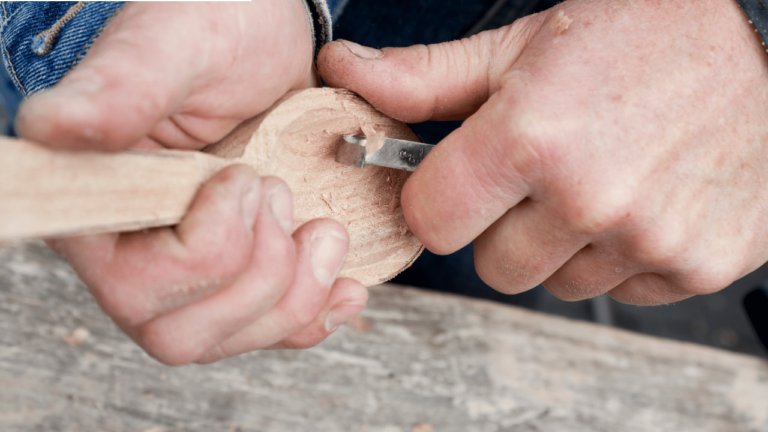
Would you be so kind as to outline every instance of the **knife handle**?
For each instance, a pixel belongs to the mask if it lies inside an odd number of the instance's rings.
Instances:
[[[175,224],[182,219],[200,186],[220,169],[235,162],[198,152],[177,150],[147,151],[131,151],[120,153],[80,152],[66,152],[51,150],[27,141],[0,137],[0,243],[34,238],[57,237],[104,232],[128,231]]]

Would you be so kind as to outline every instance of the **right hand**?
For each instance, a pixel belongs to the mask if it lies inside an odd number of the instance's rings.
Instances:
[[[51,241],[50,245],[70,262],[106,313],[149,354],[166,364],[204,363],[260,348],[297,348],[315,345],[364,308],[368,293],[360,283],[349,279],[335,280],[345,258],[349,241],[344,228],[329,219],[308,222],[291,235],[293,208],[291,192],[281,179],[259,178],[249,167],[233,165],[217,174],[202,187],[184,220],[177,226],[140,233],[106,234]],[[313,68],[310,30],[302,0],[274,0],[243,4],[129,3],[111,22],[80,63],[53,88],[29,97],[19,109],[16,126],[20,136],[55,148],[113,150],[132,148],[200,149],[222,138],[242,121],[263,112],[287,92],[317,85],[316,73]]]

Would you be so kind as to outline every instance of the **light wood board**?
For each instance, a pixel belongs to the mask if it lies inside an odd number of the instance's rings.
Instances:
[[[699,346],[663,340],[534,313],[502,305],[393,286],[373,287],[370,304],[356,330],[346,325],[320,346],[306,351],[260,351],[206,366],[166,367],[150,359],[102,315],[67,265],[39,243],[0,250],[0,429],[4,432],[60,431],[165,432],[326,432],[595,432],[747,432],[768,431],[768,364],[760,359]],[[61,339],[79,327],[87,328],[92,336],[75,348]]]

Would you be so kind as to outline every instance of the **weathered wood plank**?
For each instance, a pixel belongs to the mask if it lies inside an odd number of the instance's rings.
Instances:
[[[344,326],[326,342],[308,351],[260,351],[211,365],[166,368],[144,355],[103,316],[66,264],[39,243],[0,249],[0,431],[27,431],[330,431],[409,432],[413,430],[466,431],[768,431],[768,364],[764,360],[703,347],[657,339],[547,316],[501,305],[392,286],[374,287],[369,308],[363,314],[370,328],[364,332]],[[61,339],[79,326],[89,329],[91,337],[75,348]]]

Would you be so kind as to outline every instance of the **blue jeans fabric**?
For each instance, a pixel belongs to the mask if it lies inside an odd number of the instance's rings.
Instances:
[[[0,97],[6,116],[4,122],[0,123],[0,132],[6,135],[14,135],[13,122],[19,104],[22,98],[54,85],[73,67],[80,61],[107,23],[122,7],[125,2],[115,2],[85,3],[76,15],[62,26],[58,34],[53,37],[49,52],[43,55],[36,54],[33,50],[34,45],[41,40],[40,35],[55,25],[76,2],[0,2],[0,12],[2,16],[0,23],[0,49],[5,67],[0,74]]]
[[[27,96],[51,86],[60,80],[66,72],[77,64],[83,57],[110,18],[123,7],[123,2],[86,3],[74,17],[62,26],[58,36],[54,38],[51,51],[44,55],[36,54],[33,49],[37,36],[50,29],[76,2],[1,2],[3,17],[0,27],[0,41],[4,63],[13,82],[23,95]]]

